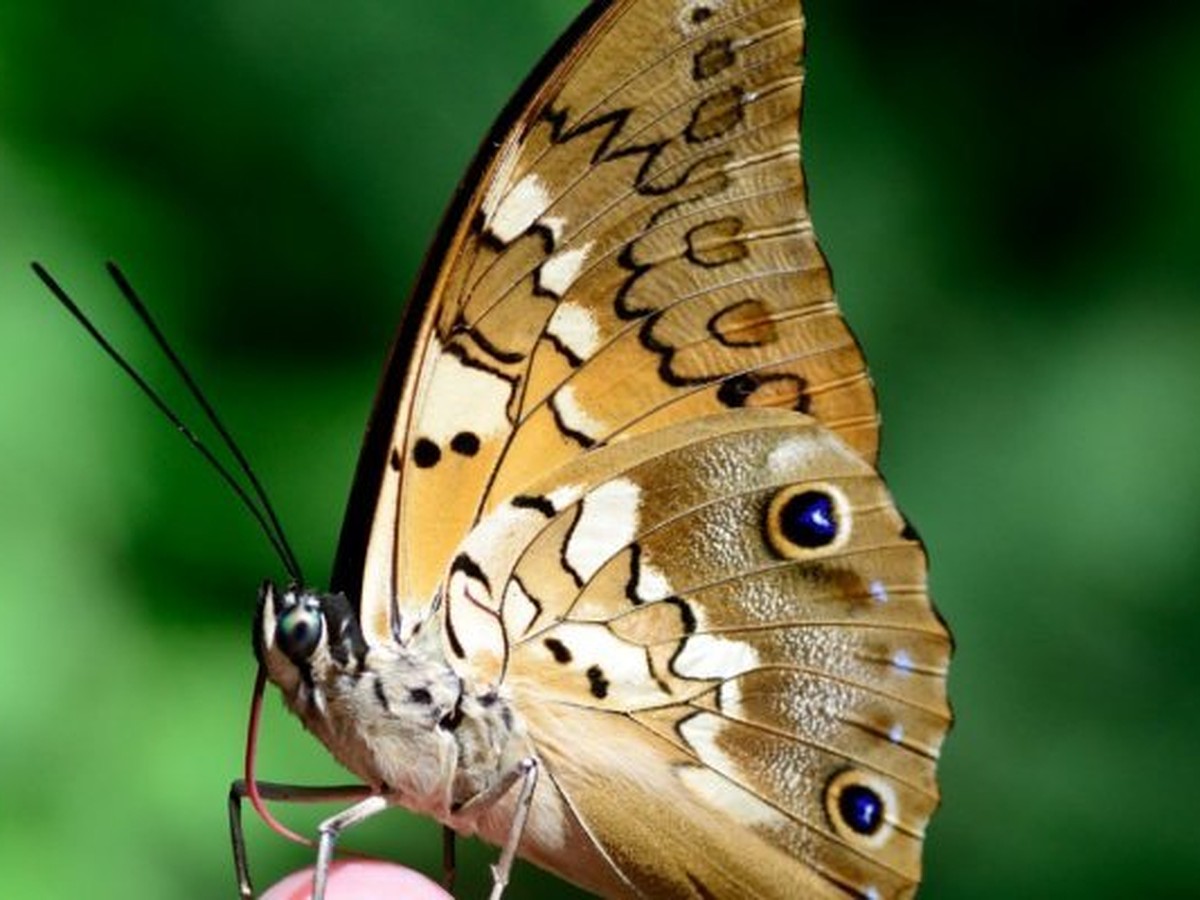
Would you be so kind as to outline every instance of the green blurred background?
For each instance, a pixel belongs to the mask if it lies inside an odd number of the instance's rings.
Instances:
[[[6,0],[0,9],[0,514],[4,637],[0,654],[0,895],[17,898],[188,898],[232,896],[223,797],[238,764],[251,677],[250,620],[258,580],[282,575],[267,546],[225,490],[36,284],[26,263],[42,259],[154,379],[171,377],[102,274],[104,259],[118,259],[179,344],[266,479],[312,580],[324,582],[377,371],[418,261],[457,178],[501,103],[580,5],[576,0],[342,0],[190,0]],[[950,685],[959,720],[944,753],[944,803],[928,839],[926,898],[1198,896],[1200,705],[1197,700],[1200,383],[1200,5],[1145,1],[1116,12],[1085,2],[923,3],[809,0],[810,67],[805,142],[815,216],[846,310],[870,357],[886,420],[884,471],[931,549],[935,594],[959,641]],[[262,756],[263,777],[318,783],[341,780],[330,761],[271,701]],[[438,829],[399,812],[373,824],[357,844],[438,872]],[[252,823],[249,840],[261,885],[309,859]],[[513,896],[563,896],[566,892],[522,868]],[[482,896],[484,853],[470,852],[461,896]]]

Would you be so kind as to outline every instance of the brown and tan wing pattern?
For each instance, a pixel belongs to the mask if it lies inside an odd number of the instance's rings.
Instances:
[[[619,0],[592,4],[522,91],[485,146],[433,252],[414,299],[421,312],[401,334],[373,418],[339,552],[335,586],[361,597],[364,629],[379,639],[406,633],[427,610],[453,551],[480,516],[545,473],[596,447],[711,412],[757,406],[788,408],[814,415],[869,461],[876,451],[876,408],[863,360],[835,304],[827,268],[813,236],[799,161],[803,26],[798,0]]]
[[[654,897],[909,897],[920,880],[922,839],[938,800],[935,766],[949,721],[945,684],[950,638],[927,598],[925,556],[876,473],[853,449],[811,418],[771,410],[741,411],[678,424],[615,444],[577,460],[490,513],[462,549],[475,584],[447,583],[448,622],[480,682],[502,679],[546,766],[524,852],[539,863],[606,895]],[[583,831],[601,852],[587,857],[557,837]],[[607,865],[580,866],[583,858],[607,860]]]

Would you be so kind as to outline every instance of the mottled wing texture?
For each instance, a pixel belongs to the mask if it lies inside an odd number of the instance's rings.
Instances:
[[[591,450],[731,407],[777,407],[813,415],[869,462],[876,455],[877,411],[861,355],[836,306],[827,269],[812,232],[800,164],[799,121],[802,80],[803,24],[798,0],[620,0],[592,4],[525,86],[488,140],[452,210],[418,287],[413,317],[398,343],[374,414],[339,555],[335,585],[358,597],[368,637],[405,636],[428,611],[456,547],[480,517],[543,475]]]
[[[934,768],[950,718],[944,686],[951,641],[927,598],[925,556],[875,471],[856,451],[813,418],[774,410],[744,410],[705,417],[610,445],[575,461],[493,510],[465,543],[445,593],[451,642],[478,682],[503,682],[545,765],[523,851],[526,856],[605,896],[721,898],[910,897],[920,880],[922,838],[938,799]]]

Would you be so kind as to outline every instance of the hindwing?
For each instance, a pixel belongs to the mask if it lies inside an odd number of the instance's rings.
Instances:
[[[950,718],[944,685],[951,641],[925,595],[925,556],[872,467],[812,418],[774,411],[741,411],[676,425],[593,452],[494,510],[462,548],[469,579],[448,579],[447,615],[462,666],[480,683],[503,683],[528,726],[547,774],[534,809],[535,834],[561,834],[564,803],[613,868],[640,896],[908,896],[919,882],[921,841],[938,799],[934,768]],[[607,872],[580,872],[570,847],[555,851],[532,840],[526,853],[583,885],[612,894]]]

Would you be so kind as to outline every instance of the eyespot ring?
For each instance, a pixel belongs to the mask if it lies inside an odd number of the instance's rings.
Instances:
[[[858,845],[873,848],[883,845],[890,837],[897,814],[898,805],[894,789],[889,783],[875,774],[856,769],[844,769],[831,778],[825,788],[824,803],[827,816],[839,836]]]
[[[766,514],[765,530],[769,546],[780,557],[787,559],[805,560],[835,552],[849,540],[853,525],[850,504],[841,490],[828,483],[813,482],[787,486],[776,493],[769,503]]]

